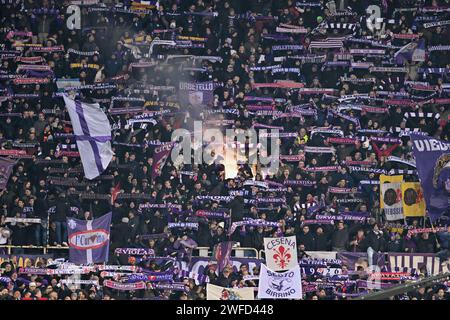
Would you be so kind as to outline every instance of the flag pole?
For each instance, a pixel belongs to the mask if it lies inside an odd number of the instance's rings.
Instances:
[[[432,221],[430,217],[428,215],[428,217],[430,221],[431,226],[434,234],[436,234],[434,226]],[[436,244],[437,249],[440,245],[436,236],[434,236]]]
[[[50,220],[50,212],[51,211],[47,210],[47,222],[46,239],[46,246],[44,247],[49,247],[49,236]]]

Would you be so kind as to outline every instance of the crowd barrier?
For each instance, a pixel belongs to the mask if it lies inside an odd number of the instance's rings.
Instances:
[[[6,253],[8,254],[12,254],[13,249],[20,249],[24,251],[27,250],[37,250],[35,249],[42,250],[42,254],[47,254],[49,250],[54,250],[52,249],[61,250],[68,250],[69,248],[70,247],[58,246],[38,246],[28,245],[24,246],[4,245],[0,245],[0,248],[6,249]]]
[[[23,251],[34,250],[39,249],[37,250],[42,250],[42,254],[47,254],[49,250],[54,250],[52,249],[61,250],[68,250],[68,247],[60,246],[38,246],[28,245],[24,246],[4,245],[0,245],[0,248],[6,249],[6,254],[12,254],[13,249],[22,249]],[[232,257],[250,257],[259,258],[259,253],[256,249],[252,248],[244,248],[238,247],[232,249]],[[212,252],[209,247],[198,247],[193,251],[193,256],[204,257],[212,257]]]
[[[255,248],[239,247],[234,247],[236,248],[232,248],[231,256],[234,257],[247,257],[260,258],[259,253]],[[212,256],[212,252],[209,247],[198,247],[193,251],[193,256],[198,257],[210,257]]]
[[[430,275],[434,275],[442,273],[450,272],[450,259],[445,264],[441,261],[437,254],[431,253],[399,253],[395,252],[377,253],[370,257],[366,252],[347,252],[325,251],[308,251],[307,253],[311,258],[320,259],[340,259],[350,270],[354,270],[359,266],[375,265],[380,268],[384,267],[395,268],[405,268],[416,269],[425,268]],[[265,257],[263,249],[259,251],[253,248],[240,247],[232,248],[233,265],[237,268],[243,263],[251,263],[252,267],[258,266],[265,261]],[[36,255],[36,251],[41,250],[41,254],[46,255],[53,252],[63,250],[68,250],[68,247],[50,246],[26,246],[0,245],[0,249],[4,249],[4,254],[9,255],[19,254],[25,255],[29,254]],[[194,250],[191,268],[198,269],[199,267],[203,268],[211,260],[212,252],[209,247],[199,247]]]

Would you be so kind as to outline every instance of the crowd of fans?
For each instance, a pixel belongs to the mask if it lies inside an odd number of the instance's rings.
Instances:
[[[449,140],[448,78],[450,65],[448,50],[429,50],[433,47],[450,45],[448,24],[426,27],[424,23],[450,20],[449,1],[424,1],[388,0],[382,1],[336,0],[333,5],[325,1],[259,0],[237,1],[201,0],[193,1],[159,0],[157,7],[129,1],[74,1],[81,9],[81,28],[70,30],[66,23],[70,15],[65,10],[72,1],[23,1],[2,1],[0,39],[1,52],[0,81],[1,101],[0,142],[2,150],[25,150],[25,154],[13,156],[17,161],[5,189],[0,192],[0,245],[13,244],[13,254],[24,254],[26,245],[67,247],[67,217],[90,220],[112,211],[110,263],[136,264],[157,272],[162,265],[134,260],[121,261],[113,253],[116,248],[133,247],[152,248],[158,257],[172,257],[189,264],[195,247],[207,247],[212,251],[217,244],[231,239],[241,247],[263,250],[263,237],[296,235],[300,257],[307,257],[310,251],[392,252],[437,253],[445,264],[450,247],[450,231],[417,233],[408,238],[408,229],[448,226],[447,213],[433,225],[426,217],[407,218],[396,222],[387,221],[380,207],[379,185],[368,181],[378,181],[380,172],[402,173],[405,181],[418,182],[417,173],[405,162],[412,161],[412,146],[408,133],[415,129],[442,140]],[[152,175],[154,145],[171,141],[172,132],[179,127],[192,129],[195,120],[218,124],[219,129],[246,129],[257,126],[280,128],[296,135],[278,138],[281,160],[278,172],[265,172],[260,166],[240,165],[235,178],[227,178],[224,164],[183,165],[169,157],[157,176]],[[17,263],[3,262],[1,277],[10,277],[10,282],[0,282],[0,299],[112,299],[139,298],[206,299],[205,286],[185,277],[187,292],[154,289],[149,282],[146,290],[120,292],[98,285],[77,287],[58,283],[59,276],[21,275]],[[91,181],[84,179],[70,122],[57,80],[79,78],[78,100],[98,103],[107,112],[113,131],[113,160],[102,176]],[[200,106],[179,102],[178,89],[181,81],[193,83],[211,81],[216,84],[212,101]],[[218,277],[213,268],[205,270],[211,282],[225,287],[257,285],[257,281],[244,279],[249,267],[242,263],[240,270],[224,269]],[[448,299],[446,285],[420,289],[395,299]],[[406,58],[399,62],[397,52],[411,41],[424,44],[425,56],[417,61]],[[367,214],[365,221],[337,221],[333,224],[316,221],[316,215],[337,215],[345,212]],[[155,123],[127,122],[137,114],[111,111],[115,109],[140,108],[154,114]],[[233,223],[249,218],[279,223],[279,227],[247,225],[230,230]],[[323,288],[306,294],[307,299],[346,299]],[[167,229],[168,222],[197,222],[198,229]],[[23,64],[46,65],[48,69],[24,71],[17,67]],[[225,213],[221,219],[194,214],[199,210]],[[38,218],[41,223],[7,222],[7,218]],[[181,209],[146,207],[145,203],[181,205]],[[269,181],[269,189],[243,183],[250,180]],[[174,45],[149,46],[155,40],[176,41]],[[268,203],[247,200],[282,197],[280,202]],[[370,6],[380,7],[380,19],[367,19],[373,15]],[[68,258],[68,250],[54,250],[55,257]],[[357,49],[383,49],[383,54],[368,51],[358,54]],[[86,279],[103,281],[99,273],[91,273]],[[54,49],[36,51],[31,43]],[[355,170],[363,164],[370,163],[370,170]],[[286,181],[312,181],[310,185],[292,183]],[[19,81],[26,78],[42,79],[29,83]],[[228,201],[207,196],[231,196]],[[47,262],[43,259],[35,265],[43,268]],[[403,162],[389,161],[390,156],[400,158]],[[416,113],[416,117],[405,118],[405,113]],[[333,38],[343,45],[331,46]],[[393,139],[376,141],[373,136]],[[100,82],[112,87],[96,87]],[[186,59],[175,55],[192,55]],[[257,86],[262,83],[279,85]]]

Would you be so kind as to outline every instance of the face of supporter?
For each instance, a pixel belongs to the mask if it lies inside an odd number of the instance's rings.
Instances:
[[[20,291],[15,291],[13,295],[14,299],[19,300],[21,299],[21,295]]]
[[[305,234],[309,233],[309,227],[308,226],[304,226],[303,229],[303,233]]]

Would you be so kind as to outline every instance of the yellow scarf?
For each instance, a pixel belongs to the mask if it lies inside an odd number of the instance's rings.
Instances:
[[[77,68],[86,68],[93,69],[97,70],[101,68],[100,67],[98,64],[89,64],[75,63],[71,63],[70,66],[70,68],[74,69]]]

